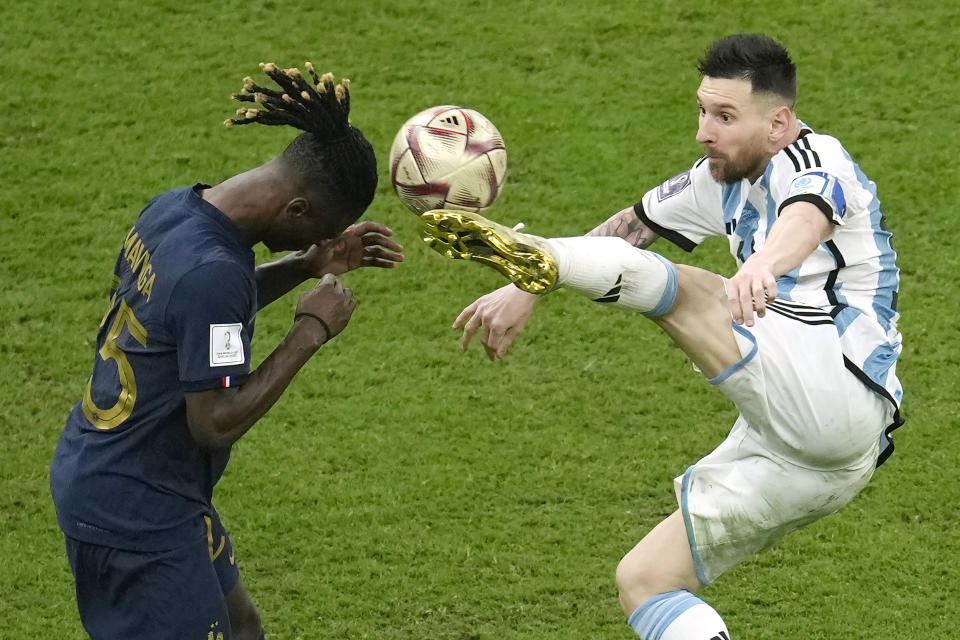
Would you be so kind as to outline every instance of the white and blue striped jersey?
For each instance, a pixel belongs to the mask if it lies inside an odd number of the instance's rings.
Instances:
[[[710,174],[707,158],[700,158],[691,168],[646,193],[634,209],[643,222],[658,234],[690,252],[708,236],[727,236],[738,266],[761,248],[782,208],[800,199],[816,205],[835,224],[832,233],[795,269],[777,279],[778,298],[820,308],[830,314],[839,333],[847,366],[867,384],[899,407],[903,391],[894,369],[901,350],[901,336],[897,328],[897,298],[900,276],[889,232],[885,226],[876,188],[835,138],[815,133],[803,124],[798,140],[775,155],[755,184],[746,179],[732,184],[720,184]]]

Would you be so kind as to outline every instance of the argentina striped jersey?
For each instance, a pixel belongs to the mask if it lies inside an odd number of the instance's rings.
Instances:
[[[658,234],[690,252],[709,236],[727,236],[738,266],[761,248],[780,212],[793,201],[807,201],[818,207],[835,225],[831,234],[798,267],[778,278],[778,299],[820,308],[834,320],[848,366],[865,383],[899,407],[903,391],[894,369],[901,350],[901,336],[898,330],[897,298],[900,278],[890,234],[885,225],[876,188],[835,137],[815,133],[803,124],[798,140],[774,156],[757,182],[718,183],[710,173],[707,158],[700,158],[693,167],[647,192],[634,208],[643,222]]]

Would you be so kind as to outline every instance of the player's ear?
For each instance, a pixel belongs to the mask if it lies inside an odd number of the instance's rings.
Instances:
[[[772,110],[770,117],[770,130],[769,135],[771,143],[778,147],[780,146],[783,140],[790,132],[790,128],[792,112],[788,106],[784,105],[780,105]]]
[[[285,217],[293,221],[300,220],[309,214],[310,210],[310,205],[308,200],[303,197],[299,196],[288,201],[284,208]]]

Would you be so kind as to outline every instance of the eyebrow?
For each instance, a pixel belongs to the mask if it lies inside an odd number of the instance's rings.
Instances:
[[[732,103],[719,103],[715,104],[712,104],[711,107],[721,110],[728,110],[737,111],[740,107]],[[700,106],[703,106],[703,102],[698,96],[697,101]]]

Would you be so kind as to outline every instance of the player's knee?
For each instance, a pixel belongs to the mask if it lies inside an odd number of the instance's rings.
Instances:
[[[691,577],[671,560],[668,554],[652,553],[650,549],[638,546],[626,554],[620,561],[616,569],[615,576],[621,605],[626,615],[630,615],[639,605],[659,594],[677,590],[685,590],[695,593],[700,585],[696,579]]]
[[[642,601],[656,594],[655,585],[657,581],[654,570],[646,560],[643,554],[634,549],[627,553],[620,561],[616,569],[615,578],[621,602],[632,604],[636,600]]]

